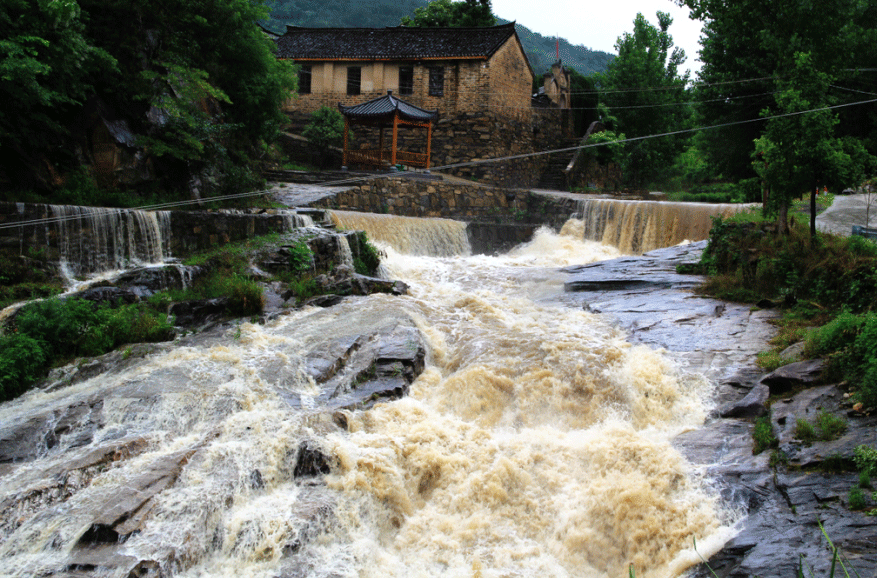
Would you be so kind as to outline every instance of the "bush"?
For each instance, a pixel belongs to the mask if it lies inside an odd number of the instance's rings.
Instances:
[[[867,407],[877,406],[877,314],[873,313],[858,315],[845,311],[840,314],[832,321],[808,336],[805,353],[812,356],[824,355],[828,361],[828,375],[832,377],[840,376],[852,383],[859,384],[855,397]]]
[[[308,245],[304,240],[299,240],[289,247],[289,257],[290,267],[292,272],[298,274],[304,273],[310,271],[314,265],[314,254]]]
[[[339,111],[327,106],[324,106],[312,113],[309,122],[302,132],[303,136],[318,149],[326,152],[330,146],[339,147],[343,145],[345,123],[344,118]]]
[[[108,305],[96,305],[90,301],[74,298],[64,300],[53,298],[26,305],[15,318],[11,328],[12,335],[0,337],[0,399],[7,400],[21,394],[46,374],[48,368],[61,361],[80,355],[94,356],[103,354],[124,343],[164,341],[173,338],[173,327],[168,323],[166,314],[153,310],[146,304],[131,304],[115,308]]]
[[[380,256],[377,249],[368,239],[366,233],[362,232],[358,232],[358,254],[354,259],[354,267],[357,273],[364,275],[374,276],[377,272],[380,262]]]
[[[38,341],[50,358],[74,356],[79,352],[89,328],[99,323],[93,302],[75,298],[65,300],[54,298],[26,305],[19,313],[14,323],[19,333],[26,335]]]
[[[871,476],[877,476],[877,449],[864,445],[860,445],[855,448],[853,460],[858,470]]]
[[[810,422],[803,418],[797,418],[796,425],[794,433],[794,437],[806,443],[810,443],[818,439],[814,427]]]
[[[224,287],[223,292],[230,299],[229,310],[233,313],[240,316],[257,315],[263,312],[265,301],[262,287],[258,282],[235,274],[226,280]]]
[[[773,433],[771,421],[769,416],[765,416],[757,419],[753,429],[753,440],[754,438],[753,455],[758,454],[767,449],[776,446],[777,440]]]
[[[8,336],[0,336],[0,401],[6,401],[18,396],[24,392],[43,375],[46,367],[47,355],[41,343],[35,339],[25,335],[16,334]]]
[[[860,487],[853,487],[850,491],[848,497],[848,505],[851,510],[861,510],[866,508],[866,498]]]

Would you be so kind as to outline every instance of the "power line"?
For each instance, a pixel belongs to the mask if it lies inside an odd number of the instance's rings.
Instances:
[[[877,102],[876,98],[867,100],[763,117],[663,133],[577,146],[495,158],[432,167],[430,171],[438,171],[475,166],[512,160],[542,156],[554,153],[572,151],[616,144],[621,144],[722,128],[732,126],[802,115],[817,112],[873,103]],[[258,191],[200,199],[173,202],[126,209],[102,209],[106,212],[142,210],[147,211],[196,204],[206,202],[215,202],[263,195],[271,192],[271,189],[263,189]],[[322,186],[336,186],[399,176],[399,174],[389,173],[385,175],[370,175],[320,183]],[[62,217],[41,219],[15,223],[0,224],[0,229],[5,229],[43,223],[48,223],[81,218],[82,214]]]

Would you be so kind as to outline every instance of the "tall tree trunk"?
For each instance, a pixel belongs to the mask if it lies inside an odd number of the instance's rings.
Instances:
[[[819,187],[817,183],[816,186],[811,188],[810,199],[810,233],[811,239],[815,239],[816,235],[816,197],[818,193]]]
[[[778,223],[779,233],[785,234],[789,232],[788,219],[788,206],[784,203],[780,205],[778,210],[777,223]]]

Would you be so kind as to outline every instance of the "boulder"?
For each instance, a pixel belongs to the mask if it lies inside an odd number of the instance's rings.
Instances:
[[[216,321],[226,315],[230,299],[222,297],[218,298],[185,301],[172,304],[170,308],[170,314],[174,316],[176,325],[182,327],[203,327]]]
[[[761,382],[769,387],[771,395],[780,395],[797,388],[815,385],[820,380],[825,361],[818,359],[798,362],[783,366],[762,378]]]
[[[68,298],[74,297],[93,302],[97,305],[108,305],[114,307],[121,305],[133,304],[140,301],[140,297],[134,292],[123,288],[106,286],[94,287],[72,294]]]
[[[729,418],[733,417],[746,418],[753,418],[762,416],[767,413],[767,402],[770,395],[769,388],[762,383],[751,389],[749,393],[740,401],[725,406],[720,412],[721,417]]]

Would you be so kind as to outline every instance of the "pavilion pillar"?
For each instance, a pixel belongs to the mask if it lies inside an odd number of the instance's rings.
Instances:
[[[431,121],[428,125],[428,139],[427,143],[426,166],[427,171],[430,167],[431,153],[431,147],[432,125]]]
[[[391,163],[394,167],[396,164],[397,149],[398,137],[398,113],[395,113],[393,119],[392,149],[391,155]]]

